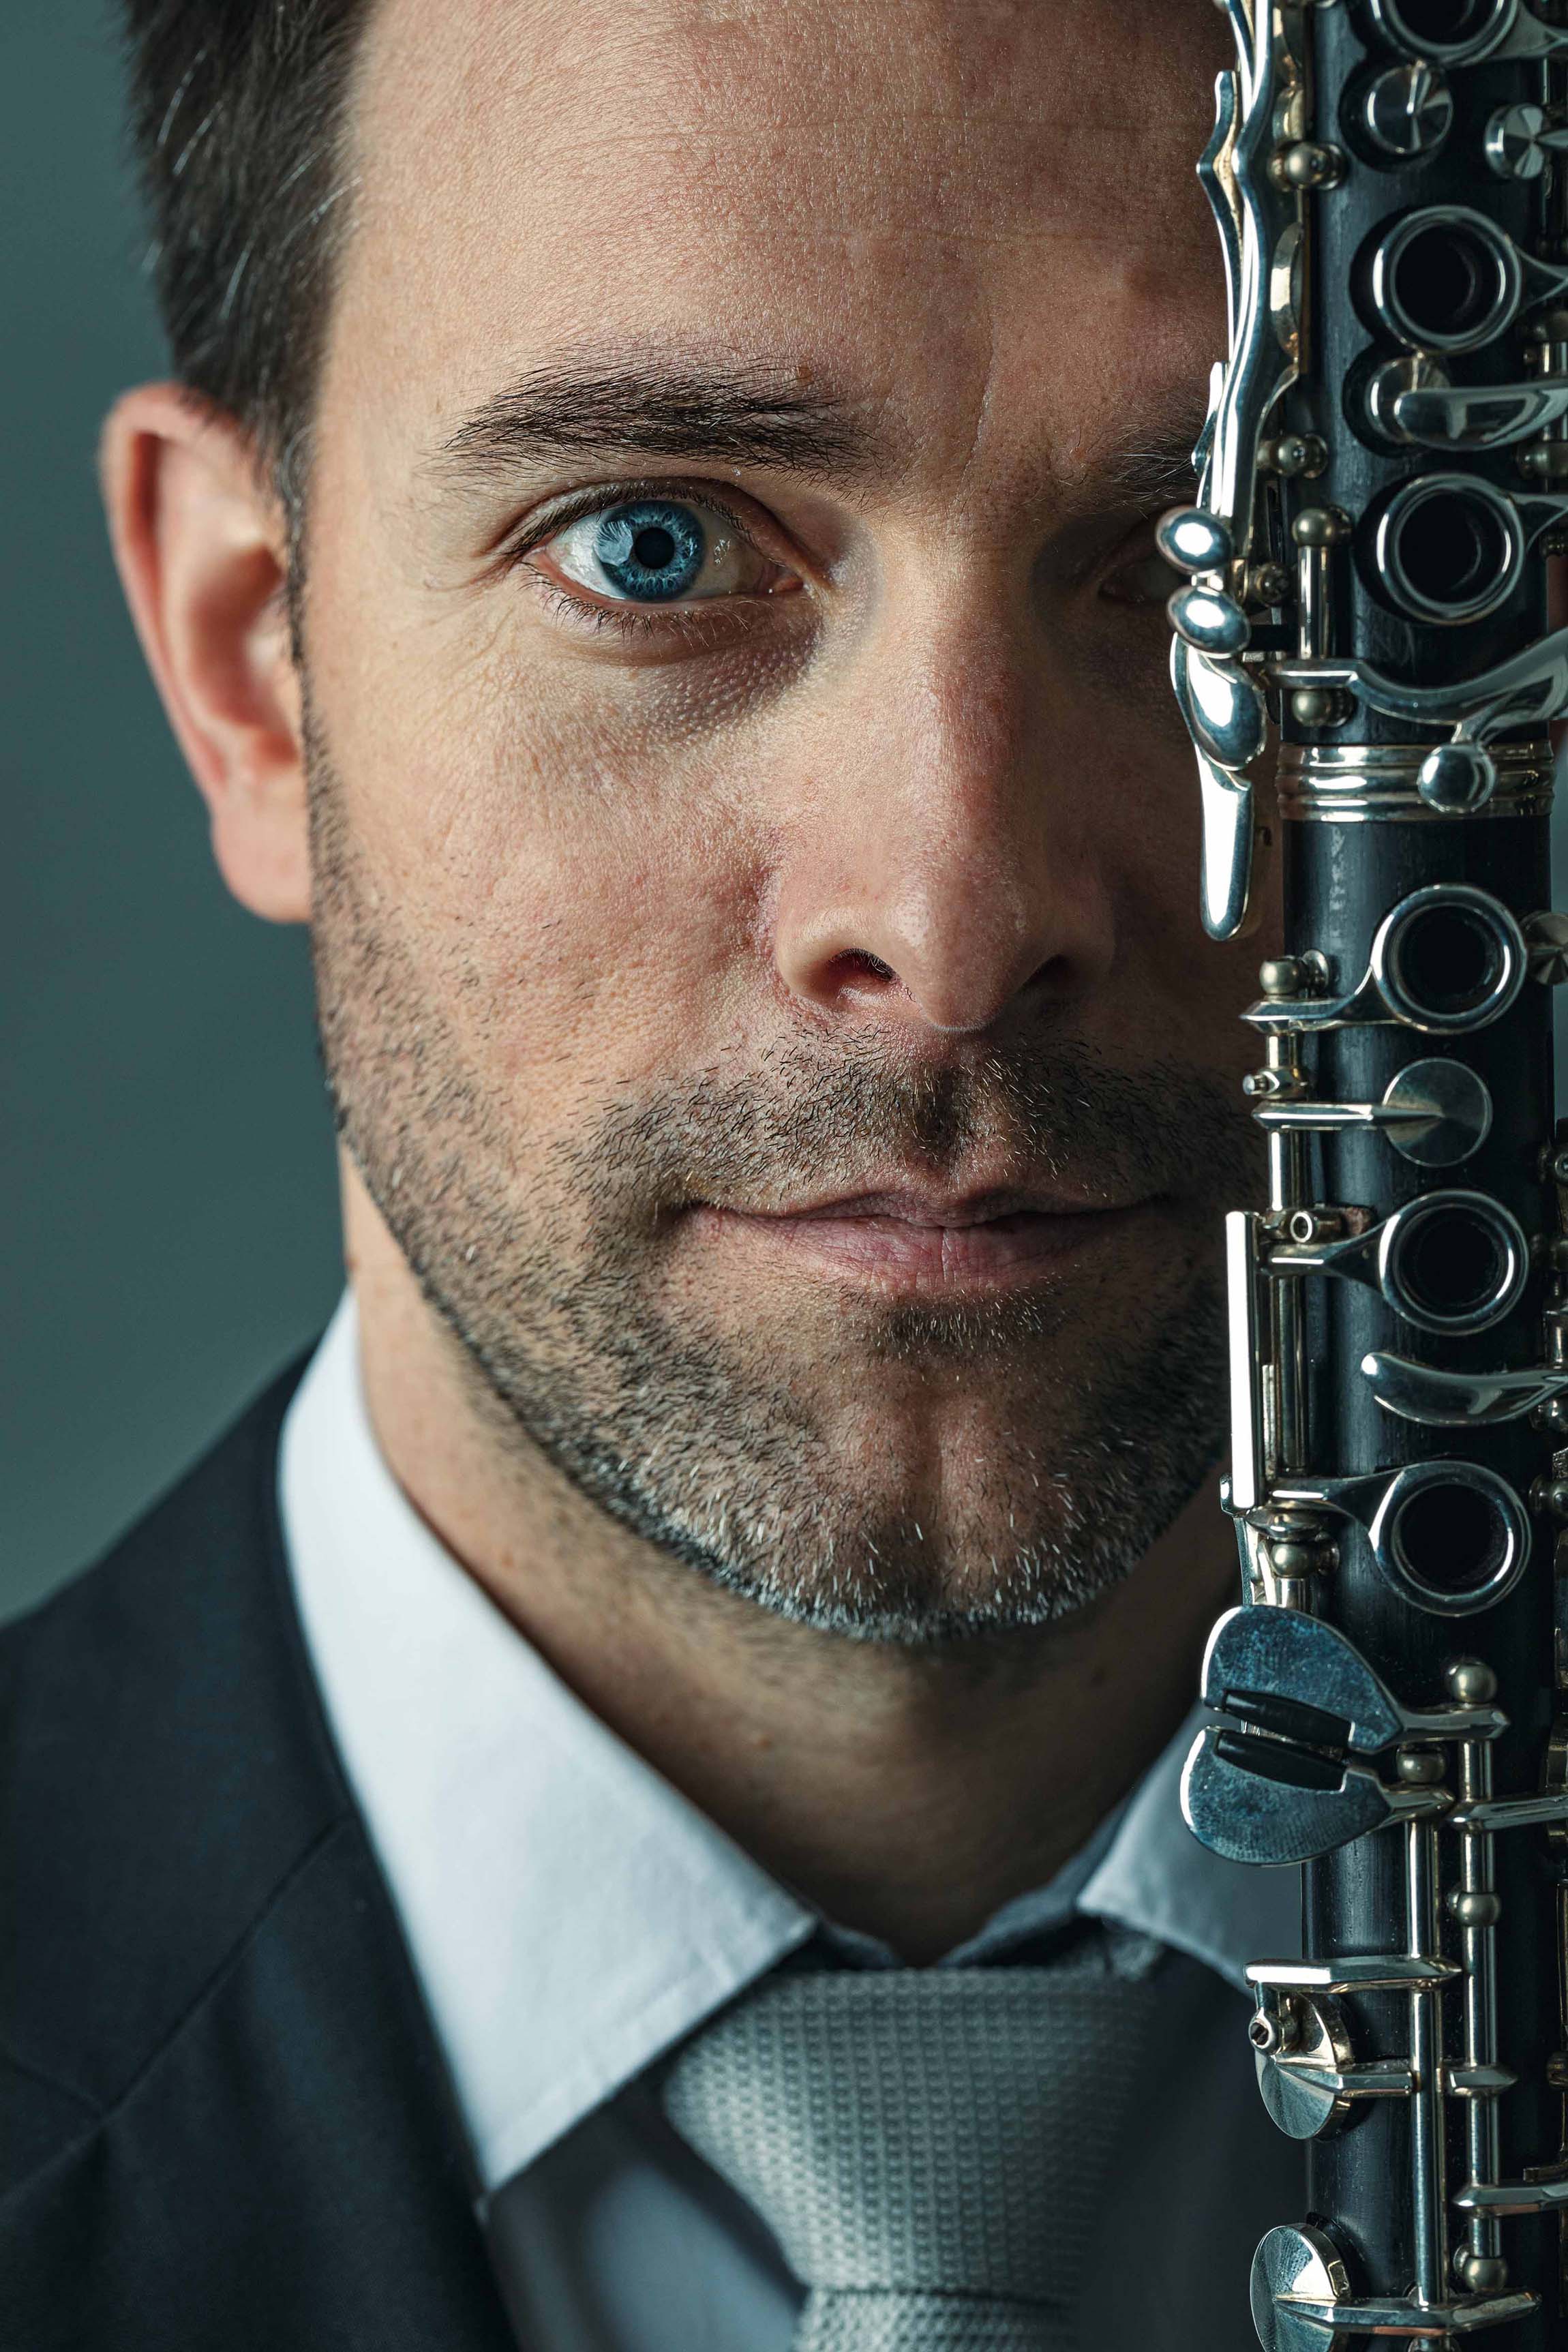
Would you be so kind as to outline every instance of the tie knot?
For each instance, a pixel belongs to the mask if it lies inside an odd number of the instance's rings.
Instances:
[[[805,2285],[865,2296],[971,2296],[1060,2307],[1070,2300],[1151,2032],[1157,1996],[1147,1976],[1118,1972],[1100,1941],[1073,1961],[1047,1968],[783,1974],[736,2004],[679,2052],[665,2081],[665,2106],[676,2128],[763,2214]]]

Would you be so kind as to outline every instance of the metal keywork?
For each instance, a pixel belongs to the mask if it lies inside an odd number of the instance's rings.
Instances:
[[[1500,767],[1491,747],[1510,731],[1541,727],[1568,705],[1568,629],[1539,640],[1483,674],[1454,683],[1431,686],[1405,681],[1360,660],[1317,656],[1271,661],[1268,671],[1274,684],[1289,689],[1349,694],[1375,714],[1426,727],[1453,726],[1450,740],[1427,752],[1418,772],[1417,789],[1428,803],[1456,815],[1482,808],[1497,787]]]
[[[1172,677],[1178,701],[1193,738],[1200,779],[1204,832],[1202,915],[1205,929],[1216,940],[1232,938],[1244,928],[1249,908],[1255,844],[1254,789],[1245,772],[1260,754],[1267,738],[1267,712],[1261,688],[1234,664],[1211,660],[1177,636],[1172,646]]]
[[[1344,1635],[1321,1619],[1294,1612],[1262,1612],[1236,1608],[1215,1622],[1205,1654],[1201,1689],[1203,1703],[1285,1739],[1306,1739],[1363,1756],[1378,1755],[1398,1746],[1497,1737],[1509,1727],[1505,1715],[1468,1685],[1440,1708],[1411,1708],[1399,1700]]]
[[[1542,378],[1504,385],[1453,383],[1436,361],[1426,354],[1384,362],[1368,380],[1364,393],[1366,416],[1373,431],[1401,444],[1434,449],[1475,451],[1510,446],[1527,440],[1568,415],[1568,381]]]
[[[1432,6],[1429,0],[1370,0],[1370,14],[1379,32],[1392,47],[1410,57],[1434,58],[1449,68],[1475,64],[1502,53],[1516,56],[1522,42],[1524,54],[1537,54],[1561,37],[1521,7],[1521,0],[1469,0],[1469,5]]]
[[[1521,247],[1487,215],[1468,205],[1422,205],[1396,216],[1378,237],[1368,271],[1368,301],[1378,323],[1395,342],[1413,352],[1454,355],[1473,352],[1496,341],[1516,320],[1528,295],[1541,302],[1561,297],[1568,289],[1568,270],[1544,261]]]
[[[1399,1822],[1439,1815],[1446,1810],[1447,1791],[1402,1788],[1348,1760],[1319,1759],[1306,1750],[1220,1727],[1205,1727],[1187,1759],[1182,1783],[1183,1818],[1202,1844],[1226,1861],[1263,1867],[1300,1866]]]
[[[1445,885],[1415,890],[1390,910],[1377,929],[1363,979],[1348,992],[1270,996],[1248,1008],[1244,1017],[1264,1034],[1288,1029],[1318,1034],[1352,1024],[1395,1022],[1426,1034],[1458,1035],[1495,1021],[1509,1010],[1524,983],[1531,960],[1525,931],[1512,912],[1488,892],[1462,885]],[[1314,977],[1314,968],[1302,961],[1302,974]]]
[[[1170,521],[1161,534],[1162,552],[1189,574],[1205,599],[1234,604],[1226,572],[1251,558],[1257,531],[1261,441],[1269,415],[1299,367],[1300,328],[1293,294],[1308,205],[1318,200],[1310,183],[1271,173],[1281,121],[1302,84],[1300,61],[1282,35],[1275,7],[1222,0],[1237,46],[1237,70],[1219,79],[1214,131],[1197,167],[1220,236],[1227,285],[1229,357],[1215,373],[1201,452],[1197,503],[1183,529]],[[1204,824],[1202,917],[1215,939],[1234,938],[1248,920],[1255,853],[1255,797],[1247,770],[1263,751],[1268,725],[1262,684],[1214,643],[1188,637],[1173,615],[1173,682],[1197,752]],[[1246,644],[1227,613],[1224,624],[1240,649]],[[1203,610],[1181,605],[1183,616]]]
[[[1544,534],[1560,529],[1568,511],[1568,500],[1549,493],[1506,493],[1481,478],[1447,471],[1420,475],[1398,488],[1377,516],[1372,552],[1383,591],[1399,610],[1416,619],[1449,628],[1484,618],[1503,604],[1518,589],[1531,546]]]
[[[1568,1370],[1546,1367],[1504,1370],[1492,1372],[1458,1372],[1377,1350],[1364,1356],[1361,1367],[1379,1407],[1398,1418],[1430,1427],[1458,1427],[1519,1419],[1536,1412],[1568,1390]]]
[[[1405,1851],[1403,1950],[1316,1962],[1258,1962],[1248,1972],[1258,2003],[1250,2031],[1262,2095],[1272,2116],[1291,2137],[1313,2141],[1349,2126],[1363,2100],[1408,2102],[1418,2274],[1415,2297],[1381,2306],[1391,2317],[1373,2324],[1369,2302],[1352,2297],[1331,2239],[1311,2232],[1319,2275],[1336,2268],[1334,2284],[1302,2293],[1300,2266],[1280,2287],[1279,2256],[1304,2246],[1301,2231],[1271,2232],[1254,2269],[1272,2298],[1260,2332],[1269,2338],[1282,2293],[1289,2326],[1321,2326],[1324,2304],[1336,2305],[1335,2325],[1368,2332],[1464,2333],[1481,2326],[1496,2294],[1444,2299],[1450,2269],[1474,2289],[1504,2284],[1496,2229],[1501,2218],[1568,2210],[1568,2170],[1515,2181],[1501,2178],[1497,2105],[1518,2080],[1498,2059],[1496,1838],[1500,1832],[1568,1821],[1568,1793],[1504,1801],[1492,1796],[1492,1745],[1509,1727],[1495,1702],[1496,1678],[1480,1660],[1457,1659],[1447,1671],[1447,1706],[1419,1711],[1402,1705],[1342,1635],[1320,1621],[1279,1609],[1237,1609],[1219,1622],[1206,1653],[1203,1698],[1243,1729],[1205,1728],[1194,1748],[1184,1780],[1184,1810],[1201,1840],[1231,1860],[1286,1863],[1391,1827],[1402,1827]],[[1341,1996],[1403,1991],[1408,2012],[1408,2054],[1361,2060]],[[1445,1907],[1460,1930],[1464,1960],[1458,1966],[1439,1951],[1438,1824],[1458,1833],[1461,1860]],[[1463,2105],[1468,2174],[1449,2197],[1445,2194],[1445,2100]],[[1464,1997],[1459,2057],[1445,2059],[1441,2003],[1454,1990]],[[1396,1780],[1386,1784],[1353,1763],[1353,1758],[1394,1750]],[[1463,2243],[1449,2253],[1448,2207],[1463,2229]],[[1447,1785],[1442,1748],[1452,1747],[1458,1797]],[[1515,2295],[1506,2315],[1521,2315],[1534,2306]]]
[[[1251,2285],[1252,2315],[1264,2352],[1348,2352],[1353,2338],[1368,2336],[1402,2337],[1424,2345],[1529,2315],[1535,2308],[1533,2296],[1518,2293],[1418,2302],[1414,2298],[1370,2298],[1352,2295],[1345,2263],[1326,2231],[1311,2224],[1279,2227],[1268,2234],[1255,2257]]]
[[[1276,781],[1277,804],[1281,819],[1362,824],[1390,822],[1447,821],[1444,810],[1426,797],[1421,784],[1433,747],[1431,743],[1328,741],[1321,737],[1310,742],[1281,742]],[[1540,737],[1521,741],[1505,740],[1490,745],[1488,754],[1494,781],[1485,799],[1467,813],[1499,820],[1547,814],[1552,804],[1553,763],[1549,743]]]
[[[1447,1457],[1405,1465],[1398,1470],[1278,1480],[1272,1490],[1274,1502],[1324,1509],[1350,1519],[1363,1531],[1372,1560],[1387,1584],[1416,1610],[1444,1617],[1469,1616],[1494,1607],[1517,1584],[1530,1559],[1533,1534],[1526,1504],[1510,1485],[1485,1464]]]
[[[1533,181],[1542,177],[1551,169],[1552,156],[1568,149],[1568,130],[1552,123],[1544,108],[1528,101],[1518,101],[1496,110],[1487,126],[1485,151],[1489,165],[1501,177]]]
[[[1374,2060],[1358,2064],[1342,2009],[1329,1998],[1296,1992],[1260,2000],[1251,2029],[1260,2095],[1275,2126],[1291,2138],[1307,2141],[1344,2127],[1353,2116],[1356,2101],[1371,2097],[1408,2097],[1414,2085],[1411,2067],[1403,2060]]]
[[[1260,1249],[1260,1270],[1273,1279],[1323,1274],[1374,1288],[1395,1313],[1418,1329],[1440,1336],[1474,1335],[1507,1317],[1520,1302],[1531,1275],[1531,1247],[1516,1218],[1489,1195],[1459,1189],[1422,1194],[1378,1223],[1345,1232],[1342,1212],[1303,1209],[1284,1221],[1284,1237]]]
[[[1201,915],[1217,939],[1278,919],[1247,1021],[1262,1049],[1245,1087],[1268,1150],[1267,1196],[1226,1217],[1232,1453],[1223,1496],[1237,1540],[1243,1606],[1220,1621],[1205,1663],[1205,1722],[1186,1759],[1182,1800],[1191,1827],[1217,1854],[1303,1873],[1303,1955],[1254,1965],[1253,2058],[1268,2113],[1304,2150],[1306,2220],[1268,2232],[1252,2270],[1252,2317],[1271,2352],[1344,2352],[1374,2340],[1447,2348],[1487,2330],[1504,2352],[1568,2345],[1568,1133],[1553,1128],[1549,990],[1568,976],[1568,918],[1551,909],[1552,727],[1568,709],[1568,628],[1549,599],[1545,561],[1568,546],[1568,0],[1220,0],[1236,45],[1198,173],[1220,232],[1230,340],[1211,380],[1193,506],[1165,518],[1159,545],[1185,580],[1171,601],[1173,681],[1196,753],[1204,824]],[[1254,875],[1260,808],[1268,812],[1270,899]]]
[[[1395,1075],[1379,1102],[1331,1103],[1302,1095],[1289,1099],[1276,1093],[1268,1072],[1258,1074],[1252,1091],[1264,1098],[1255,1106],[1256,1119],[1266,1130],[1332,1134],[1352,1129],[1376,1130],[1406,1159],[1424,1168],[1448,1168],[1467,1160],[1484,1144],[1492,1124],[1494,1106],[1484,1080],[1468,1065],[1456,1061],[1431,1059],[1415,1062]]]
[[[1422,56],[1407,65],[1385,67],[1363,88],[1359,103],[1359,121],[1373,148],[1382,155],[1401,160],[1435,153],[1452,131],[1455,110],[1453,92],[1432,61]]]
[[[1463,1731],[1481,1737],[1480,1714],[1412,1710],[1401,1706],[1344,1637],[1319,1620],[1291,1610],[1238,1609],[1218,1621],[1205,1656],[1202,1697],[1224,1720],[1201,1730],[1187,1760],[1181,1790],[1184,1819],[1203,1844],[1229,1860],[1279,1866],[1304,1862],[1395,1822],[1440,1813],[1453,1801],[1447,1790],[1405,1777],[1385,1781],[1362,1760]],[[1506,1728],[1506,1720],[1494,1710],[1484,1718],[1489,1737]]]

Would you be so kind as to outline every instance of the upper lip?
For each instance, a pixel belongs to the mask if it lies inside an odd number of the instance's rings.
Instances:
[[[1024,1214],[1066,1216],[1096,1213],[1138,1205],[1128,1201],[1091,1200],[1034,1189],[999,1187],[959,1192],[895,1183],[763,1209],[741,1209],[740,1213],[783,1220],[834,1216],[890,1219],[926,1227],[963,1228]]]

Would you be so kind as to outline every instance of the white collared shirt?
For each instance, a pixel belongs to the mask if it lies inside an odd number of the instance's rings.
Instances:
[[[279,1477],[285,1534],[306,1638],[344,1766],[389,1885],[470,2137],[497,2271],[529,2352],[787,2352],[802,2294],[762,2224],[670,2134],[643,2078],[661,2055],[825,1926],[591,1713],[563,1684],[416,1514],[378,1452],[362,1395],[353,1296],[344,1300],[292,1403],[284,1427]],[[1085,2340],[1097,2352],[1215,2352],[1251,2346],[1245,2262],[1263,2227],[1300,2217],[1300,2157],[1268,2125],[1256,2092],[1239,1991],[1247,1959],[1300,1948],[1296,1874],[1235,1869],[1200,1850],[1179,1821],[1176,1781],[1191,1732],[1185,1727],[1110,1822],[1045,1888],[1010,1903],[944,1965],[993,1959],[1079,1913],[1114,1922],[1171,1946],[1169,2062],[1149,2086],[1145,2134],[1119,2189]],[[839,1934],[859,1959],[890,1963],[877,1946]]]

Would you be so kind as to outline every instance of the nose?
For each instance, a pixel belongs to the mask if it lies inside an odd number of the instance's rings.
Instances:
[[[1026,1008],[1064,1007],[1093,990],[1116,953],[1111,905],[1089,819],[1093,796],[1048,709],[1027,651],[932,631],[907,636],[898,659],[867,662],[853,701],[816,740],[812,783],[786,833],[776,877],[773,945],[777,978],[797,1003],[845,1021],[961,1035],[992,1030]]]

